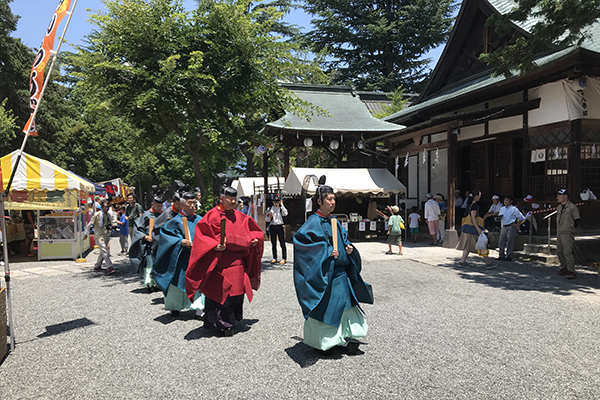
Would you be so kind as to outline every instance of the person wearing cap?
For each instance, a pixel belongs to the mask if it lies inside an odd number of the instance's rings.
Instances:
[[[511,261],[514,248],[514,243],[520,221],[522,221],[526,219],[518,208],[513,205],[514,199],[512,195],[506,195],[504,199],[504,206],[499,210],[497,218],[500,222],[502,227],[499,239],[499,256],[498,260]]]
[[[115,273],[109,254],[108,245],[110,238],[111,219],[108,213],[109,207],[107,199],[101,199],[98,204],[102,208],[97,212],[96,212],[86,227],[83,238],[84,241],[89,234],[89,230],[92,225],[94,226],[94,238],[99,250],[99,255],[94,268],[95,271],[101,271],[103,262],[107,265],[108,269],[107,268],[108,273]]]
[[[141,216],[144,211],[142,206],[136,201],[136,196],[132,193],[127,194],[127,202],[128,204],[125,212],[125,216],[128,221],[129,225],[129,237],[130,247],[133,242],[133,228],[135,225],[135,221]]]
[[[500,197],[497,195],[493,195],[492,200],[492,204],[489,209],[487,213],[483,216],[484,222],[484,227],[489,228],[496,228],[501,225],[497,224],[496,218],[498,215],[500,210],[504,205],[499,201]]]
[[[160,231],[155,225],[150,233],[150,220],[156,221],[161,216],[164,199],[160,194],[156,194],[153,199],[151,208],[143,213],[140,217],[136,219],[133,228],[129,227],[133,230],[132,241],[129,252],[129,256],[133,267],[137,269],[138,273],[142,274],[144,287],[150,292],[159,289],[153,277],[153,267],[156,251],[157,244],[160,236]]]
[[[207,212],[196,226],[186,278],[185,288],[189,299],[193,301],[198,291],[205,295],[204,329],[221,331],[224,336],[233,336],[235,322],[243,319],[244,294],[251,303],[254,291],[260,288],[261,264],[264,247],[264,233],[253,219],[237,210],[237,189],[227,186],[222,189],[219,204]],[[221,222],[225,221],[224,240],[221,244]]]
[[[348,354],[356,354],[360,343],[357,339],[366,336],[368,329],[359,302],[373,304],[373,298],[371,286],[363,281],[361,275],[362,261],[358,251],[348,239],[348,234],[339,221],[335,225],[337,229],[337,249],[334,248],[332,218],[331,213],[335,210],[336,200],[333,188],[324,184],[324,177],[321,177],[314,197],[319,207],[316,213],[312,214],[294,235],[294,287],[305,320],[303,342],[319,351],[328,351],[336,347]]]
[[[269,222],[269,231],[271,240],[273,257],[271,264],[277,263],[277,241],[278,239],[282,250],[282,260],[278,263],[282,265],[286,263],[287,256],[287,252],[284,233],[283,224],[284,224],[283,217],[288,216],[288,211],[283,204],[278,194],[273,200],[272,207],[268,208],[266,212],[266,222]]]
[[[429,232],[432,238],[431,245],[437,245],[437,236],[439,227],[440,213],[440,209],[439,205],[437,201],[433,199],[433,195],[429,192],[426,196],[428,200],[425,204],[424,209],[424,217],[427,221]]]
[[[570,201],[568,193],[566,189],[560,189],[557,194],[557,199],[559,203],[557,210],[557,255],[559,259],[561,268],[558,272],[559,275],[565,275],[567,279],[573,279],[576,277],[574,256],[573,252],[574,242],[574,234],[580,222],[580,216],[579,209]]]
[[[388,223],[389,228],[387,234],[388,234],[388,238],[387,242],[389,249],[386,253],[390,255],[395,253],[392,250],[392,245],[399,245],[399,250],[398,254],[403,256],[402,249],[402,230],[401,224],[405,224],[403,219],[399,214],[399,207],[395,205],[389,208],[392,214],[389,218]]]
[[[185,285],[185,274],[188,267],[192,244],[194,239],[196,225],[202,218],[195,213],[196,198],[194,193],[188,192],[173,197],[174,202],[182,203],[182,212],[174,215],[161,229],[153,272],[155,281],[164,294],[164,305],[166,310],[170,312],[172,316],[177,316],[181,310],[188,308],[196,311],[196,317],[202,317],[204,313],[204,296],[196,292],[193,303],[187,296]],[[184,226],[184,217],[186,218],[187,230],[190,238],[186,238],[186,232]]]

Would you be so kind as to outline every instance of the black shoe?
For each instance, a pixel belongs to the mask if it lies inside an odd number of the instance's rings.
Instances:
[[[567,275],[568,271],[569,270],[565,267],[561,268],[557,273],[557,275]]]
[[[346,353],[352,355],[357,353],[359,346],[360,343],[357,341],[349,341],[346,347]]]
[[[505,258],[500,256],[500,257],[497,258],[497,260],[501,261],[505,260]]]
[[[512,261],[512,258],[510,257],[506,257],[502,260],[505,261]]]
[[[227,329],[223,329],[222,332],[225,337],[230,337],[234,336],[234,333],[233,328],[225,328]]]
[[[171,310],[173,311],[170,311],[170,315],[173,317],[178,317],[179,315],[179,311],[175,310]]]

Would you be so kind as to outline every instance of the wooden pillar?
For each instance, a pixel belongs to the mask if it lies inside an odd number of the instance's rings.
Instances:
[[[288,176],[290,171],[290,164],[289,160],[290,154],[290,150],[287,148],[285,148],[284,151],[284,176],[286,180]]]
[[[576,195],[582,191],[581,184],[581,120],[575,120],[571,122],[571,144],[569,145],[568,160],[568,190],[571,198],[576,198]]]
[[[452,128],[448,128],[447,131],[448,153],[447,158],[447,180],[448,184],[447,201],[447,227],[445,236],[443,246],[449,248],[454,248],[458,243],[458,233],[455,226],[455,203],[454,192],[457,187],[458,162],[457,139],[457,135],[452,132]]]
[[[266,150],[264,154],[263,152],[263,167],[264,187],[264,192],[266,195],[269,191],[268,190],[268,158],[269,158],[267,153]]]

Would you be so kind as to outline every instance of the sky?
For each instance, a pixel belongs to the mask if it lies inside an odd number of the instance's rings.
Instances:
[[[46,29],[59,1],[55,0],[14,0],[10,5],[13,14],[21,16],[17,29],[11,36],[20,38],[23,43],[29,47],[38,48],[42,41]],[[96,27],[89,22],[89,15],[98,10],[104,10],[104,4],[99,0],[78,0],[65,37],[67,42],[62,45],[61,51],[76,51],[69,44],[82,45],[85,36]],[[310,29],[310,16],[302,11],[298,10],[284,17],[287,22]],[[428,55],[434,61],[429,65],[433,69],[443,50],[442,46],[431,51]],[[191,9],[196,4],[195,0],[184,0],[183,2],[186,8]],[[57,37],[61,36],[67,19],[66,17],[58,28]]]

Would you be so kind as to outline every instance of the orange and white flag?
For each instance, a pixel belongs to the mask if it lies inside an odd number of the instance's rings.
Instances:
[[[24,134],[29,131],[29,135],[34,136],[38,136],[35,122],[33,119],[33,113],[39,104],[44,82],[44,74],[45,68],[54,50],[55,37],[57,28],[66,15],[71,5],[71,0],[60,0],[55,12],[48,27],[41,46],[34,60],[30,78],[30,105],[31,115],[23,130]]]

